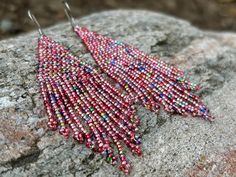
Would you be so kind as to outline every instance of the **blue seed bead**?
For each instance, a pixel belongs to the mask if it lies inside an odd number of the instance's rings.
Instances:
[[[200,111],[204,113],[208,110],[204,107],[203,107],[199,109],[201,110]]]
[[[163,98],[164,96],[163,92],[162,94],[161,92],[160,97]]]
[[[139,69],[141,72],[145,71],[145,68],[142,66],[141,65]]]

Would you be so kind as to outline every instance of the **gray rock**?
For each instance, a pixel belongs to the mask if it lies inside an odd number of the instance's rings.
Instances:
[[[139,106],[137,114],[142,118],[141,130],[144,134],[142,147],[143,151],[143,157],[136,157],[129,154],[129,158],[134,166],[130,176],[137,177],[141,176],[176,177],[190,176],[194,177],[213,176],[236,176],[236,166],[235,162],[236,156],[236,75],[236,33],[221,33],[205,32],[191,26],[188,22],[164,15],[145,11],[131,11],[119,10],[95,14],[82,18],[76,22],[82,26],[86,26],[90,29],[133,45],[153,55],[160,55],[162,59],[179,67],[186,71],[191,80],[201,84],[202,90],[198,93],[216,117],[216,121],[212,123],[196,118],[183,118],[177,115],[170,115],[162,111],[158,115],[150,112]],[[23,35],[16,38],[0,41],[0,158],[0,176],[6,177],[45,176],[75,176],[79,177],[92,176],[122,176],[118,169],[109,165],[98,155],[93,153],[83,145],[79,145],[72,140],[65,140],[58,134],[47,130],[46,125],[47,118],[44,112],[43,105],[38,92],[38,85],[36,79],[36,69],[37,61],[35,55],[35,49],[37,45],[37,32]],[[68,46],[72,46],[72,51],[78,53],[82,60],[86,60],[93,63],[92,59],[81,42],[74,36],[68,22],[44,30],[46,34]]]
[[[0,21],[0,30],[4,32],[10,31],[13,27],[14,26],[12,21],[8,19],[4,19]]]

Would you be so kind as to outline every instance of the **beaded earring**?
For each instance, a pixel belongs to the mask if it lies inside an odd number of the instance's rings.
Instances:
[[[75,25],[74,18],[72,17],[68,3],[64,1],[66,15],[70,21],[73,30],[83,42],[103,72],[120,84],[129,95],[151,111],[158,112],[161,105],[165,111],[178,113],[182,115],[186,115],[191,114],[191,115],[201,117],[210,121],[214,121],[214,117],[209,113],[209,109],[203,104],[199,97],[190,93],[194,90],[198,90],[198,86],[189,82],[184,76],[184,72],[174,67],[167,64],[156,57],[153,57],[142,52],[134,47],[90,31],[86,28]]]
[[[66,138],[73,137],[77,142],[86,144],[87,147],[103,155],[109,163],[113,164],[120,163],[120,168],[125,174],[129,173],[131,167],[125,155],[123,145],[126,145],[134,154],[141,155],[141,148],[140,150],[141,139],[137,132],[140,121],[135,115],[135,110],[130,104],[130,100],[125,99],[125,95],[123,95],[115,88],[103,78],[102,74],[91,66],[81,61],[75,56],[71,54],[69,50],[60,44],[54,41],[43,33],[38,22],[29,10],[28,13],[29,17],[36,23],[39,28],[39,32],[40,36],[38,42],[37,55],[39,66],[37,78],[39,82],[41,94],[43,98],[44,104],[48,117],[48,125],[51,130],[59,130],[59,133]]]

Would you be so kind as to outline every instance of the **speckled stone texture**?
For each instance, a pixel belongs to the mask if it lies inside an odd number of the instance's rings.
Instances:
[[[163,177],[203,177],[207,176],[212,177],[219,176],[231,177],[236,176],[236,58],[236,34],[230,33],[220,33],[206,32],[191,26],[188,22],[164,15],[145,11],[130,11],[120,10],[94,14],[83,18],[77,21],[81,26],[86,26],[90,29],[100,33],[131,44],[152,55],[160,55],[163,60],[179,67],[186,71],[191,80],[201,84],[202,89],[198,93],[211,110],[216,119],[214,123],[191,117],[183,118],[177,115],[171,115],[162,111],[157,115],[148,111],[137,105],[138,115],[141,119],[142,123],[140,128],[143,133],[143,154],[141,158],[128,154],[129,158],[134,166],[130,176],[135,177],[145,176],[150,177],[154,176]],[[46,124],[47,120],[40,97],[38,85],[36,79],[36,71],[37,61],[35,55],[38,33],[34,32],[0,42],[0,176],[7,177],[36,177],[40,176],[44,177],[59,176],[67,177],[124,176],[118,169],[105,162],[101,156],[93,153],[82,145],[78,145],[72,139],[66,140],[56,133],[47,130]],[[82,44],[71,31],[69,23],[63,23],[45,30],[46,34],[61,42],[67,46],[83,60],[93,63],[93,60]]]

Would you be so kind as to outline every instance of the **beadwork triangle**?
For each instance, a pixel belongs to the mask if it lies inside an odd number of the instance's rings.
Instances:
[[[141,155],[141,151],[140,147],[141,139],[137,132],[140,120],[135,115],[135,110],[119,91],[106,81],[99,72],[89,65],[83,62],[78,58],[74,56],[64,47],[43,34],[38,41],[38,60],[39,64],[38,77],[41,93],[43,98],[46,111],[48,115],[48,126],[53,130],[58,130],[65,138],[72,137],[80,143],[85,143],[87,147],[96,152],[100,153],[112,164],[119,163],[120,168],[124,173],[128,173],[131,167],[125,155],[124,147],[127,146],[134,154]]]
[[[192,94],[191,91],[197,89],[197,86],[189,82],[184,76],[184,72],[174,67],[167,64],[159,59],[146,54],[135,48],[129,45],[98,34],[90,31],[87,28],[76,26],[74,30],[84,43],[101,69],[122,86],[131,97],[142,103],[144,106],[152,111],[158,112],[161,105],[167,112],[176,112],[182,115],[186,115],[190,114],[196,116],[212,121],[215,118],[210,114],[208,109],[197,96]]]

